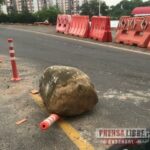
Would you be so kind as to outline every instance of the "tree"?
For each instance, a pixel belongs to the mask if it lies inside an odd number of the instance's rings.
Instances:
[[[94,15],[98,16],[99,14],[99,4],[97,0],[91,0],[89,4],[90,10],[89,9],[90,13],[90,16],[94,16]]]
[[[148,6],[150,5],[150,1],[144,2],[141,0],[133,0],[129,1],[127,0],[123,0],[115,6],[111,6],[109,11],[109,15],[114,19],[117,19],[122,16],[127,16],[131,15],[132,10],[136,7],[143,6]]]
[[[103,2],[101,4],[100,11],[102,15],[107,16],[109,12],[109,7],[105,4],[107,3]]]
[[[0,0],[0,13],[2,13],[1,7],[4,2],[4,0]]]
[[[27,0],[21,0],[22,12],[24,13],[28,13],[29,12],[27,4]]]
[[[90,9],[89,3],[87,2],[85,3],[80,7],[81,15],[90,15],[89,9]]]
[[[4,1],[5,0],[0,0],[0,4],[2,4]]]
[[[92,0],[89,2],[87,2],[83,4],[80,8],[81,14],[84,15],[89,15],[91,17],[95,15],[96,16],[100,15],[99,14],[99,1],[97,0]],[[109,8],[104,1],[101,1],[100,13],[103,15],[106,15],[104,16],[108,15],[108,12]]]
[[[51,7],[53,6],[49,7],[48,9],[46,8],[44,8],[40,11],[39,11],[35,14],[37,18],[38,21],[43,21],[48,20],[50,23],[55,24],[57,19],[57,15],[61,12],[60,11],[57,7]]]

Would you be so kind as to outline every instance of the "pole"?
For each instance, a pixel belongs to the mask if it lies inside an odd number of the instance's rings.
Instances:
[[[99,16],[101,16],[100,10],[101,4],[100,5],[100,0],[99,1]]]
[[[13,39],[9,38],[11,39],[8,39],[8,43],[10,44],[9,49],[10,59],[12,67],[12,74],[13,76],[11,80],[14,81],[18,81],[22,79],[19,77],[19,76],[16,63],[15,52],[14,48]]]

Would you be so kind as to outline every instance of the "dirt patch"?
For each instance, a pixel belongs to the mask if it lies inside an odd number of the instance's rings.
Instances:
[[[23,59],[17,59],[18,69],[20,73],[21,81],[15,83],[10,80],[12,75],[11,72],[11,66],[9,61],[9,57],[0,55],[0,57],[2,56],[4,59],[3,63],[0,63],[0,123],[0,134],[1,132],[0,141],[0,149],[10,150],[11,149],[15,150],[22,149],[20,150],[35,149],[43,149],[48,150],[49,148],[54,149],[61,149],[66,146],[66,144],[70,147],[74,147],[73,149],[77,149],[75,147],[64,135],[61,130],[60,130],[54,125],[49,132],[42,134],[38,127],[39,123],[47,116],[34,102],[31,98],[29,94],[32,89],[38,87],[39,76],[39,72],[36,65],[30,62]],[[27,121],[20,125],[16,125],[17,121],[24,119],[26,117]],[[59,145],[58,143],[59,140]]]
[[[8,96],[10,95],[11,97],[20,94],[24,93],[28,90],[33,88],[33,79],[36,73],[36,71],[33,67],[29,67],[29,65],[25,63],[24,63],[19,59],[17,59],[18,65],[19,74],[22,79],[23,80],[15,82],[11,81],[12,74],[11,65],[9,61],[9,57],[5,56],[3,56],[4,60],[1,64],[0,62],[0,90],[1,96]]]

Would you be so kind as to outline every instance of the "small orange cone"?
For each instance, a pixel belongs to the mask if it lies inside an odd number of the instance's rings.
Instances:
[[[51,114],[50,116],[40,123],[40,129],[42,130],[46,130],[54,123],[61,118],[56,114]]]

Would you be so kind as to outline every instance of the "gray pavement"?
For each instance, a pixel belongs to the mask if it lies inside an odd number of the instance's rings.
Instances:
[[[68,138],[57,125],[53,126],[46,132],[41,132],[38,126],[41,121],[49,115],[42,111],[40,107],[37,106],[31,98],[30,91],[38,85],[37,80],[39,76],[37,74],[38,70],[37,70],[35,65],[21,60],[22,59],[17,59],[17,62],[22,79],[20,82],[14,83],[10,81],[11,75],[11,69],[9,59],[10,57],[3,55],[4,60],[2,64],[0,64],[0,150],[50,150],[48,149],[55,150],[66,150],[66,142],[68,147],[72,150],[76,150],[77,149]],[[17,121],[24,119],[25,117],[27,120],[26,122],[20,125],[16,125]]]
[[[34,65],[37,70],[37,75],[46,67],[53,65],[67,65],[77,67],[82,70],[90,76],[97,90],[99,98],[99,103],[93,111],[81,116],[67,119],[88,141],[94,145],[95,149],[100,150],[102,146],[97,138],[95,138],[95,132],[96,128],[117,127],[150,127],[150,74],[150,56],[122,51],[112,48],[88,44],[80,42],[63,39],[56,37],[49,37],[42,35],[20,31],[9,30],[0,28],[0,54],[8,54],[8,49],[7,38],[10,37],[14,38],[17,57],[30,64]],[[32,140],[26,136],[19,137],[15,147],[11,149],[17,150],[21,139],[31,147],[25,146],[21,149],[42,149],[38,146],[42,143],[43,149],[54,149],[54,147],[50,148],[50,145],[55,138],[55,142],[62,140],[62,145],[56,144],[56,148],[61,150],[62,148],[69,150],[71,143],[63,133],[57,133],[58,132],[62,132],[54,126],[55,129],[44,134],[42,134],[38,130]],[[14,142],[16,140],[10,141],[10,138],[13,138],[14,132],[12,129],[8,128],[5,140],[5,142]],[[36,108],[36,112],[40,119],[40,110]],[[0,133],[5,127],[3,124],[3,128],[0,128]],[[34,147],[31,146],[32,141],[35,144]],[[56,135],[60,134],[60,140]],[[72,145],[70,149],[76,149]],[[45,138],[40,141],[43,135]],[[28,99],[32,100],[29,96],[25,101]],[[35,104],[31,104],[31,108]],[[63,141],[61,138],[63,135]],[[4,114],[3,109],[1,110]],[[5,104],[7,107],[7,102]]]

